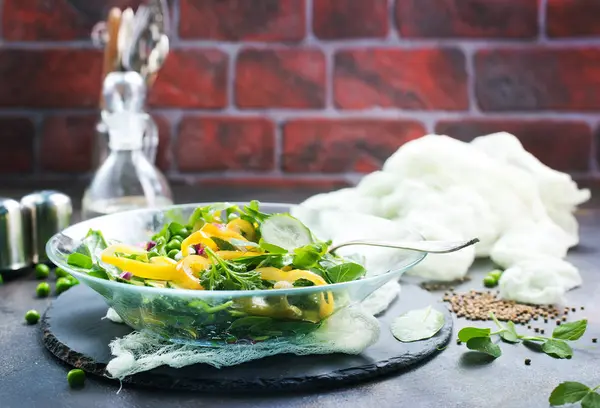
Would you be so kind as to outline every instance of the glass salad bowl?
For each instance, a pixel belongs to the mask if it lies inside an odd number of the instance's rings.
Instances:
[[[256,342],[306,334],[320,327],[332,314],[362,301],[387,282],[398,279],[403,273],[421,261],[426,254],[404,250],[356,246],[340,249],[338,254],[364,266],[366,273],[360,279],[310,286],[279,287],[275,285],[267,289],[239,290],[197,290],[118,279],[107,279],[92,271],[85,271],[68,261],[70,255],[77,251],[90,230],[100,230],[108,243],[125,243],[133,245],[147,242],[167,224],[189,219],[197,208],[209,204],[187,204],[158,209],[146,209],[123,212],[95,218],[73,225],[52,237],[47,243],[46,250],[51,261],[103,296],[108,306],[112,307],[125,323],[134,329],[177,343],[188,343],[202,346],[217,347],[233,343]],[[300,220],[320,239],[336,242],[361,238],[379,238],[417,241],[423,239],[418,233],[404,229],[393,222],[373,217],[314,210],[283,204],[263,203],[259,209],[266,214],[291,213]]]

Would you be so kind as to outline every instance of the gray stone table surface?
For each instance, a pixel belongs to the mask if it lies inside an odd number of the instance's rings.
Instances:
[[[568,293],[568,304],[579,307],[573,318],[587,317],[591,323],[587,333],[574,347],[574,357],[569,360],[556,360],[522,346],[502,344],[503,355],[492,362],[452,341],[447,349],[431,360],[407,372],[396,374],[351,387],[309,392],[253,395],[235,394],[208,394],[163,391],[126,387],[118,394],[118,383],[89,376],[84,389],[70,390],[65,379],[69,369],[52,356],[42,345],[39,327],[24,325],[23,314],[31,308],[44,311],[50,299],[36,299],[34,293],[37,282],[30,273],[8,280],[0,289],[0,408],[107,407],[161,407],[320,407],[405,407],[466,408],[495,407],[512,408],[547,407],[549,393],[560,382],[569,380],[583,382],[591,386],[600,385],[600,348],[590,340],[600,336],[600,306],[597,298],[600,294],[600,211],[585,208],[578,215],[581,225],[581,244],[570,252],[568,259],[580,268],[585,285]],[[177,202],[258,199],[264,201],[298,202],[315,191],[281,189],[268,191],[219,189],[198,191],[192,187],[175,189]],[[471,281],[461,284],[455,290],[481,289],[481,277],[492,267],[488,262],[477,262],[470,273]],[[16,189],[0,191],[0,195],[17,197],[28,192]],[[456,319],[455,331],[467,325],[488,325]],[[526,358],[533,360],[530,366],[523,365]],[[548,322],[547,333],[554,327]]]

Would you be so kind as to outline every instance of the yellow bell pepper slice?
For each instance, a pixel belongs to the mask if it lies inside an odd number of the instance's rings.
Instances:
[[[229,222],[226,226],[227,229],[241,234],[249,241],[254,241],[256,237],[256,233],[255,229],[251,223],[242,219],[238,218]]]
[[[256,271],[260,273],[262,279],[272,281],[284,281],[292,283],[299,279],[305,279],[313,282],[316,286],[327,285],[327,283],[321,276],[309,271],[295,269],[287,272],[277,268],[271,267],[267,267],[263,268],[257,268]],[[334,304],[333,295],[331,292],[327,292],[325,297],[324,293],[319,293],[320,299],[320,304],[319,313],[321,318],[325,318],[331,315],[334,310]]]
[[[223,239],[232,239],[230,238],[247,241],[245,238],[237,232],[227,229],[226,228],[222,229],[212,224],[208,223],[202,227],[200,231],[204,232],[208,236],[214,236]]]
[[[223,259],[229,260],[231,259],[235,259],[243,257],[258,256],[263,254],[254,252],[238,251],[227,251],[223,250],[225,251],[217,251],[216,254],[217,255]]]
[[[195,276],[199,276],[200,272],[202,272],[213,264],[206,258],[202,256],[194,255],[190,255],[181,259],[178,264],[178,269],[182,269],[189,273],[193,274]]]
[[[130,272],[135,276],[146,279],[161,280],[171,280],[175,281],[177,279],[176,262],[170,258],[164,257],[157,257],[151,258],[149,263],[139,261],[114,255],[118,253],[141,255],[148,253],[140,248],[119,244],[108,246],[101,254],[101,260],[106,263],[117,267],[123,271]]]
[[[195,232],[190,235],[181,243],[181,249],[183,258],[184,257],[188,256],[190,252],[189,249],[190,246],[198,244],[201,244],[213,250],[217,250],[218,248],[215,242],[204,232],[204,231],[200,230]]]

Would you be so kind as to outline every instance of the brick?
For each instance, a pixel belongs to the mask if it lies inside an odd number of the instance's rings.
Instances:
[[[186,172],[218,171],[227,170],[272,170],[274,166],[274,157],[275,131],[274,124],[267,119],[257,118],[236,118],[224,117],[220,118],[192,117],[183,117],[179,130],[179,134],[175,151],[179,170]]]
[[[94,50],[61,49],[29,50],[2,49],[0,55],[0,106],[13,108],[22,107],[42,108],[97,107],[99,103],[101,82],[102,58],[100,51]]]
[[[422,124],[414,121],[402,120],[352,119],[350,120],[310,119],[288,121],[283,128],[283,155],[282,160],[284,172],[320,172],[327,173],[360,172],[365,173],[379,169],[385,160],[402,145],[409,141],[423,136],[426,132]]]
[[[41,166],[43,171],[66,173],[79,173],[91,171],[96,133],[95,127],[99,118],[95,115],[82,115],[74,116],[56,115],[45,118],[43,125],[43,134],[41,144]]]
[[[313,0],[313,32],[318,38],[331,40],[332,39],[365,38],[382,38],[387,36],[389,30],[388,15],[388,4],[387,0],[373,0],[367,1],[345,0]]]
[[[7,0],[3,2],[2,17],[2,31],[4,39],[10,41],[51,41],[86,40],[90,38],[91,30],[97,22],[105,20],[111,7],[136,7],[140,4],[140,0],[108,0],[104,1],[92,0]]]
[[[398,0],[395,6],[395,19],[400,35],[404,37],[415,38],[444,38],[451,37],[474,38],[532,38],[538,35],[538,0]]]
[[[236,98],[236,104],[242,108],[323,108],[325,103],[325,58],[321,51],[305,49],[291,49],[269,50],[247,49],[240,52],[237,60],[235,84]]]
[[[546,17],[546,27],[547,35],[551,37],[575,37],[596,36],[600,35],[600,28],[597,17],[600,13],[600,3],[596,0],[547,0]]]
[[[491,119],[468,119],[453,121],[449,120],[438,122],[435,129],[436,133],[449,135],[464,141],[470,141],[476,137],[501,131],[505,131],[515,135],[521,142],[526,150],[531,153],[547,165],[557,170],[582,172],[589,170],[590,153],[592,146],[592,131],[586,123],[574,121],[536,120],[535,121]]]
[[[215,109],[225,107],[227,103],[226,91],[228,58],[223,52],[215,49],[194,50],[190,49],[179,49],[170,53],[163,67],[159,73],[149,97],[149,104],[154,107],[202,108]]]
[[[29,119],[20,117],[2,117],[0,120],[0,142],[4,148],[0,148],[0,174],[20,174],[33,172],[33,145],[35,134],[35,129],[33,124]]]
[[[600,49],[593,48],[575,49],[562,49],[535,48],[523,49],[483,50],[475,55],[475,85],[477,98],[482,111],[526,111],[545,110],[586,111],[600,109]]]
[[[221,177],[198,180],[195,184],[208,187],[220,187],[224,186],[233,187],[237,189],[242,188],[257,189],[266,190],[271,189],[275,190],[286,189],[317,189],[323,191],[329,191],[350,186],[350,183],[342,177],[336,176],[330,178],[302,177],[304,178],[284,177],[251,177],[248,176],[244,177],[225,178]]]
[[[342,51],[335,54],[334,81],[334,96],[336,106],[345,109],[360,109],[382,107],[422,110],[466,110],[469,105],[467,90],[467,76],[464,56],[459,50],[448,48],[440,49],[407,50],[391,49],[365,49]]]
[[[181,14],[179,33],[182,38],[195,38],[232,41],[298,41],[303,39],[305,35],[305,7],[304,0],[181,0]]]

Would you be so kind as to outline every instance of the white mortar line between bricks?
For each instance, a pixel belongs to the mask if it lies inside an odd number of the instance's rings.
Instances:
[[[469,112],[473,114],[479,114],[477,95],[476,97],[476,74],[474,65],[475,53],[472,47],[467,46],[463,45],[460,48],[464,55],[465,59],[465,68],[467,76],[466,82],[468,99],[469,105]]]
[[[183,115],[181,112],[171,112],[163,115],[169,119],[171,136],[167,148],[168,148],[167,159],[170,164],[168,170],[168,174],[171,175],[176,174],[178,170],[176,164],[177,160],[177,156],[175,152],[176,146],[178,145],[179,135],[179,129]]]
[[[387,4],[388,12],[388,22],[389,28],[388,33],[387,40],[391,42],[396,42],[400,41],[401,37],[397,26],[395,20],[395,0],[388,0]]]
[[[236,68],[237,63],[237,59],[241,46],[228,46],[225,50],[227,54],[228,58],[227,72],[226,85],[226,97],[227,101],[226,105],[227,109],[236,109],[235,96],[236,98],[235,90]]]
[[[313,19],[313,0],[305,0],[305,28],[306,34],[304,40],[304,44],[315,44],[319,41],[314,34],[312,25]]]
[[[598,140],[597,141],[598,133],[598,127],[596,122],[592,127],[592,136],[590,149],[589,168],[591,173],[598,173],[599,169],[597,158]]]
[[[170,33],[168,33],[169,37],[169,40],[173,40],[174,43],[177,43],[179,40],[179,29],[181,20],[180,9],[180,0],[173,0],[171,9],[171,22],[172,24]]]
[[[283,131],[284,121],[275,121],[274,126],[275,126],[274,137],[274,173],[278,174],[282,174],[282,163],[283,141]]]
[[[538,42],[541,44],[547,44],[548,38],[546,34],[547,20],[546,18],[547,14],[546,12],[547,8],[547,0],[539,0],[538,5],[539,5],[538,12]]]

